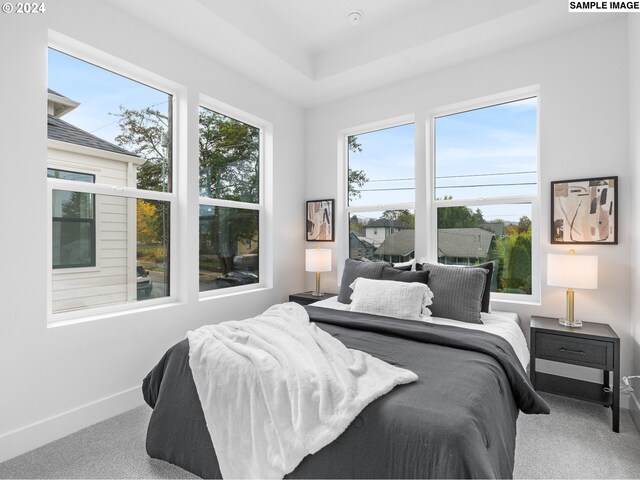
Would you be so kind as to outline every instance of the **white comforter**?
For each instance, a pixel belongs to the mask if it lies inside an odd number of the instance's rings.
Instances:
[[[189,363],[223,478],[281,478],[292,471],[306,455],[316,452],[339,436],[367,404],[399,385],[412,382],[418,378],[414,373],[388,364],[361,351],[348,349],[340,342],[311,323],[305,310],[297,304],[287,303],[274,306],[255,318],[206,326],[187,333],[190,348]]]

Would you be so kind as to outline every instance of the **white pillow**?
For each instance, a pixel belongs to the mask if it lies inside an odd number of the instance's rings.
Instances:
[[[416,282],[402,282],[386,280],[375,280],[359,277],[350,286],[353,290],[351,297],[350,311],[356,311],[410,320],[421,321],[432,314],[427,306],[432,304],[432,294],[427,284]]]

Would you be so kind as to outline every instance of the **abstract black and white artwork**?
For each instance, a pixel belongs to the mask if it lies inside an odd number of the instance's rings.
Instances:
[[[328,199],[326,200],[315,200],[306,202],[306,241],[334,241],[334,200]]]
[[[617,244],[617,208],[618,176],[606,177],[551,182],[551,244]]]

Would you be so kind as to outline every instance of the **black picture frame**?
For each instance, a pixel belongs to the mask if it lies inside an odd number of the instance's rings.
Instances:
[[[618,245],[618,176],[586,178],[551,182],[551,228],[550,235],[552,244],[567,244]]]
[[[321,200],[311,200],[306,202],[305,214],[306,224],[306,241],[311,242],[332,242],[335,240],[334,199],[323,199]]]

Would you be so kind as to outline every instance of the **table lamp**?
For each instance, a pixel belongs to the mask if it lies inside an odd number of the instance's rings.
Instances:
[[[323,249],[317,248],[315,249],[306,249],[305,254],[305,270],[309,272],[316,272],[316,287],[312,295],[317,296],[322,296],[323,294],[320,290],[320,272],[327,272],[331,271],[331,249]]]
[[[597,289],[598,269],[598,257],[594,255],[575,255],[575,250],[570,250],[569,255],[563,254],[548,254],[547,260],[547,285],[552,286],[563,287],[567,288],[566,299],[566,317],[559,319],[559,324],[570,327],[581,327],[582,321],[574,319],[574,288],[581,289]]]

